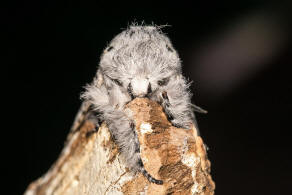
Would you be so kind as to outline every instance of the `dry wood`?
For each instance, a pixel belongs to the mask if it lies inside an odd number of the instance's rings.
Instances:
[[[46,174],[37,180],[30,184],[24,195],[31,195],[54,194],[58,195],[65,194],[78,194],[90,195],[96,194],[100,195],[109,194],[115,195],[122,194],[145,194],[149,195],[170,194],[189,194],[208,195],[214,194],[215,185],[210,174],[210,162],[207,158],[206,151],[201,137],[197,136],[197,132],[194,128],[190,130],[180,129],[172,126],[163,111],[161,106],[157,103],[144,98],[137,98],[127,106],[133,115],[135,120],[139,139],[141,146],[141,154],[146,170],[156,178],[164,181],[164,185],[158,185],[150,183],[140,174],[135,175],[125,167],[122,157],[119,155],[118,148],[112,140],[108,129],[104,123],[100,128],[97,133],[91,133],[94,126],[90,121],[86,121],[82,126],[79,131],[74,132],[65,146],[59,158]]]

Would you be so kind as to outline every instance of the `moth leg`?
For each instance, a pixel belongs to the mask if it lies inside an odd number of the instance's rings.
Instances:
[[[101,107],[104,118],[113,137],[115,142],[118,146],[121,153],[130,169],[136,172],[140,172],[151,182],[157,184],[162,184],[164,181],[158,180],[153,177],[145,170],[140,154],[140,145],[136,131],[134,121],[131,121],[124,113],[113,108],[113,107],[109,105],[107,106]]]
[[[194,104],[191,104],[192,108],[193,106],[194,111],[199,113],[206,114],[208,113],[208,111]]]
[[[188,129],[191,128],[191,125],[196,123],[192,110],[186,102],[182,100],[181,102],[178,98],[178,100],[174,100],[169,97],[169,93],[166,91],[164,91],[161,93],[162,105],[170,121],[175,127]],[[175,103],[172,102],[174,101]]]

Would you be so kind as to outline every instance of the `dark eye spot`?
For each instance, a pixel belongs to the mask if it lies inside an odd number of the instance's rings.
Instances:
[[[147,94],[150,94],[152,91],[151,83],[149,83],[147,91]]]
[[[122,86],[123,85],[121,81],[117,79],[113,79],[113,80],[117,85]]]
[[[165,78],[163,79],[158,81],[157,84],[160,86],[164,86],[168,84],[169,80],[169,78]]]
[[[136,32],[132,30],[130,33],[130,37],[132,37],[132,35]]]
[[[171,46],[167,45],[166,46],[166,47],[168,51],[173,52],[173,49],[169,47]]]
[[[111,46],[107,48],[107,50],[108,52],[112,50],[114,48]]]

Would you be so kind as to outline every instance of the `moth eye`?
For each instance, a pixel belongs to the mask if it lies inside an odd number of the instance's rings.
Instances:
[[[166,45],[166,47],[168,51],[173,52],[172,48],[168,45]]]
[[[113,80],[117,85],[122,86],[123,85],[121,81],[117,79],[113,79]]]
[[[169,80],[169,78],[165,78],[163,79],[158,81],[157,84],[160,86],[164,86],[168,84]]]
[[[135,32],[136,31],[131,31],[130,33],[130,37],[132,37]]]

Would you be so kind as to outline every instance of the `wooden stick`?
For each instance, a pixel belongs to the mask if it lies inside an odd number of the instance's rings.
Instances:
[[[160,105],[146,98],[137,98],[128,104],[127,108],[132,114],[136,123],[136,127],[141,147],[141,156],[146,169],[155,178],[164,180],[164,185],[158,185],[151,183],[141,174],[134,175],[131,171],[127,169],[117,147],[111,138],[110,132],[104,123],[96,133],[90,133],[95,126],[89,121],[85,121],[80,130],[71,135],[60,156],[56,162],[45,175],[30,184],[24,195],[40,195],[44,194],[48,195],[53,194],[59,195],[64,194],[100,195],[137,194],[157,195],[168,194],[185,194],[208,195],[214,194],[215,184],[212,180],[210,173],[210,162],[207,158],[206,151],[201,137],[197,136],[196,129],[187,130],[174,127],[169,122]]]

